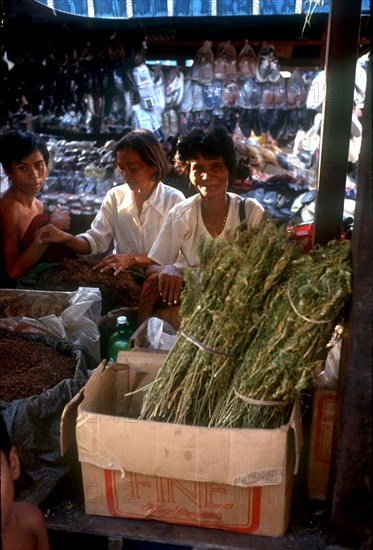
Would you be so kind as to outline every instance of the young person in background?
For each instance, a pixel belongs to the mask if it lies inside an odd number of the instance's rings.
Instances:
[[[20,476],[20,462],[17,450],[11,443],[4,419],[0,413],[0,441],[1,463],[1,537],[3,550],[50,550],[46,523],[42,511],[35,505],[29,502],[23,501],[15,501],[14,481]]]
[[[1,275],[1,287],[15,287],[17,280],[37,264],[41,262],[54,262],[71,253],[63,247],[50,246],[46,243],[42,244],[34,241],[34,232],[39,228],[47,224],[59,230],[68,230],[70,226],[70,214],[58,205],[51,215],[44,213],[43,203],[35,196],[40,192],[47,177],[47,168],[49,160],[49,152],[46,144],[42,138],[34,133],[22,130],[12,130],[0,136],[0,161],[11,185],[0,197],[0,225],[1,235],[0,250],[5,268]]]

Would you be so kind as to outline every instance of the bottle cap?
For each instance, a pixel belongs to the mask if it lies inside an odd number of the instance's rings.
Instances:
[[[119,325],[123,325],[128,324],[128,321],[126,316],[119,316],[117,319],[117,324]]]

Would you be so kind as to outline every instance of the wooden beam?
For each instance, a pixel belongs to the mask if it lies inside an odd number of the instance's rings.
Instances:
[[[373,276],[372,271],[373,248],[372,181],[372,136],[371,103],[371,59],[368,71],[367,90],[362,122],[363,128],[363,135],[357,175],[357,200],[352,238],[353,283],[351,308],[346,337],[343,342],[342,358],[340,368],[335,427],[334,432],[330,485],[331,493],[331,515],[329,531],[329,542],[343,547],[365,549],[371,548],[372,532],[371,514],[372,506],[372,323],[373,302],[372,297]]]
[[[319,90],[320,95],[325,93],[325,99],[323,103],[323,120],[322,125],[318,180],[318,194],[316,203],[314,233],[314,244],[326,245],[331,240],[340,238],[342,227],[345,186],[351,125],[356,64],[359,42],[361,7],[361,0],[332,0],[329,13],[327,42],[326,49],[326,91]]]

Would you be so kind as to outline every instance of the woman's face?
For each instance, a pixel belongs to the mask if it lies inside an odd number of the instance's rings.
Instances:
[[[210,198],[214,198],[220,195],[224,195],[225,196],[228,184],[228,170],[226,167],[222,156],[207,159],[202,157],[201,155],[197,155],[196,159],[192,160],[190,164],[190,181],[196,188],[202,197]]]
[[[132,191],[145,192],[152,188],[154,184],[152,177],[156,170],[155,166],[150,166],[144,163],[139,154],[135,151],[129,148],[118,151],[116,156],[117,166],[121,174],[123,179],[128,185]]]
[[[35,151],[25,157],[19,162],[12,161],[10,172],[7,172],[11,179],[12,186],[22,193],[33,196],[40,191],[47,177],[47,167],[42,154],[40,151]]]

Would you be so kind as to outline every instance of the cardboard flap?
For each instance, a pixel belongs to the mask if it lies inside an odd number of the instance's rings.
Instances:
[[[119,351],[117,359],[117,364],[121,365],[125,365],[129,367],[135,371],[144,372],[149,372],[149,368],[156,372],[163,363],[167,355],[167,352],[157,353],[157,350],[152,350],[141,349],[134,351]]]
[[[82,410],[81,404],[77,422],[77,436],[80,461],[89,463],[108,470],[112,469],[121,471],[123,475],[127,472],[193,481],[221,483],[246,487],[264,485],[277,485],[281,482],[285,473],[287,430],[242,430],[211,428],[202,428],[155,422],[137,421],[132,419],[116,417],[114,426],[112,417],[103,414],[98,421],[96,414]]]
[[[95,369],[87,383],[65,406],[61,416],[60,425],[60,448],[62,457],[76,440],[75,432],[78,405],[82,402],[84,395],[84,391],[88,383],[93,383],[97,377],[105,368],[105,361],[102,361],[99,366]]]

